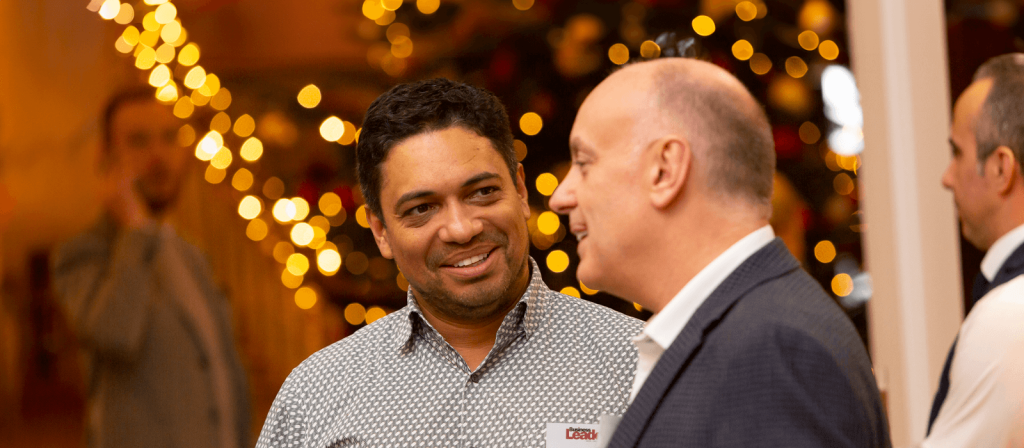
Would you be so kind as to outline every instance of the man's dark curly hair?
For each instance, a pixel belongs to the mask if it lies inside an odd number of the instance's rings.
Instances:
[[[435,78],[396,86],[376,99],[367,110],[357,144],[357,165],[358,177],[365,201],[371,212],[383,220],[382,207],[380,202],[381,176],[381,167],[392,148],[407,138],[426,132],[459,126],[488,139],[507,164],[513,183],[517,182],[518,163],[515,154],[508,116],[499,99],[486,90],[443,78]]]

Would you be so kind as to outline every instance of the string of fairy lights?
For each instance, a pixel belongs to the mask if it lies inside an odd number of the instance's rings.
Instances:
[[[172,106],[174,115],[184,120],[194,116],[199,108],[208,107],[215,113],[203,135],[189,123],[180,129],[178,139],[183,146],[195,146],[195,158],[207,163],[204,179],[212,184],[221,184],[232,170],[230,185],[240,192],[249,192],[238,203],[237,213],[248,222],[245,232],[248,238],[259,243],[272,232],[289,236],[273,246],[273,257],[282,264],[281,283],[293,291],[296,306],[311,310],[317,302],[316,288],[306,284],[306,276],[314,267],[324,276],[334,276],[344,267],[354,276],[366,273],[373,261],[366,254],[353,250],[351,240],[343,236],[342,247],[327,238],[332,228],[344,224],[348,215],[340,196],[332,191],[322,194],[316,204],[310,204],[302,197],[283,197],[285,184],[273,175],[262,182],[261,192],[251,191],[258,181],[247,165],[261,160],[265,144],[255,135],[257,120],[244,112],[233,119],[226,110],[232,105],[232,94],[215,73],[208,72],[199,64],[201,53],[199,45],[191,41],[171,0],[143,0],[131,3],[114,0],[91,0],[87,8],[107,20],[126,26],[113,45],[117,51],[133,58],[135,67],[146,72],[157,100]],[[361,14],[374,26],[386,27],[381,45],[371,46],[367,56],[368,64],[395,78],[403,74],[415,49],[409,26],[396,20],[396,12],[407,3],[402,0],[363,0]],[[531,242],[538,250],[547,250],[564,239],[567,233],[558,216],[549,210],[534,210],[528,223]],[[324,140],[346,146],[357,142],[360,130],[351,122],[332,115],[323,119],[318,131]],[[631,60],[633,50],[643,59],[659,58],[662,49],[651,39],[636,44],[616,43],[610,46],[606,55],[613,64],[622,65]],[[739,61],[748,61],[751,72],[766,76],[772,69],[771,57],[756,51],[752,43],[741,38],[732,45],[731,53]],[[797,38],[801,48],[831,62],[840,55],[836,42],[821,39],[813,30],[803,30]],[[384,315],[384,309],[353,303],[345,307],[344,316],[351,324],[368,323]],[[737,2],[734,14],[745,23],[765,18],[768,9],[761,0]],[[835,170],[856,172],[861,160],[855,155],[840,155],[829,152],[825,155],[826,164]],[[525,136],[535,136],[543,130],[543,118],[533,111],[519,116],[518,127]],[[315,109],[322,100],[322,91],[312,83],[299,90],[295,98],[303,108]],[[549,271],[560,274],[570,267],[569,254],[556,248],[548,252],[544,262]],[[558,187],[558,177],[546,171],[535,178],[536,191],[547,198]],[[807,63],[798,55],[785,59],[785,71],[794,81],[808,73]],[[716,31],[715,21],[705,14],[693,18],[691,25],[695,33],[706,38]],[[818,260],[825,263],[836,257],[833,244],[823,240],[813,249]],[[821,138],[821,131],[810,121],[800,126],[800,139],[809,144]],[[841,296],[852,292],[852,280],[844,273],[833,279],[833,291]],[[415,0],[418,13],[430,16],[440,8],[440,0]],[[837,192],[849,194],[855,184],[848,174],[840,173],[835,182]],[[580,289],[568,285],[561,292],[579,297],[599,292],[579,283]],[[356,224],[369,229],[364,204],[353,212]],[[526,11],[533,7],[535,0],[510,0],[515,10]],[[527,144],[518,138],[514,141],[517,158],[521,161],[527,156]],[[408,283],[400,272],[395,279],[398,288],[406,291]]]

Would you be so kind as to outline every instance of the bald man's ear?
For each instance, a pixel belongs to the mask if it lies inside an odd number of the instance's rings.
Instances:
[[[986,173],[995,181],[995,188],[1002,194],[1009,194],[1017,182],[1019,182],[1018,176],[1021,174],[1019,168],[1019,163],[1011,149],[1006,146],[1000,146],[987,158],[985,165],[985,169],[990,173]]]
[[[669,135],[656,140],[649,149],[652,160],[650,167],[649,177],[650,197],[653,205],[660,209],[666,209],[680,197],[688,181],[693,159],[692,149],[688,141],[676,135]]]

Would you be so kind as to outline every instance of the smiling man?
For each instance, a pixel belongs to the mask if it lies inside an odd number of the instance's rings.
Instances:
[[[597,432],[599,416],[621,414],[625,409],[637,356],[628,339],[640,331],[641,322],[609,309],[550,290],[542,281],[537,264],[529,257],[528,206],[524,169],[515,159],[508,118],[499,100],[486,91],[443,78],[397,86],[374,101],[367,111],[357,148],[359,178],[368,209],[371,231],[383,256],[394,259],[410,284],[406,306],[311,356],[293,371],[282,388],[268,416],[257,446],[344,446],[547,447],[569,446]]]

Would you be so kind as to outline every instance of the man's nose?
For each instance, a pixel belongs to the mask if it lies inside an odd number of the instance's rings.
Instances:
[[[442,241],[455,244],[465,244],[471,241],[474,237],[482,232],[483,228],[483,223],[462,205],[449,206],[446,215],[447,220],[444,225],[440,230],[439,235]]]
[[[556,189],[550,198],[549,203],[549,207],[555,212],[561,214],[567,214],[576,207],[577,203],[576,198],[576,182],[577,184],[576,168],[573,167]]]

